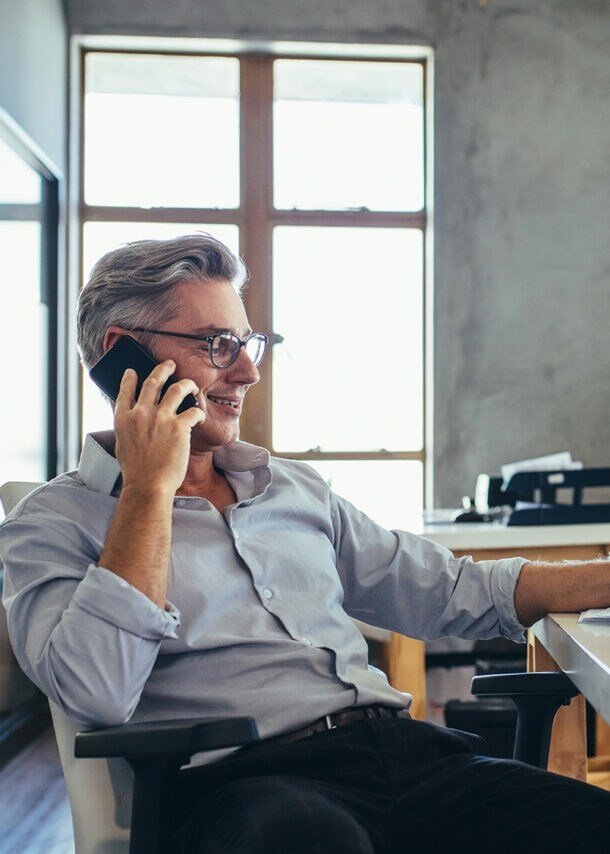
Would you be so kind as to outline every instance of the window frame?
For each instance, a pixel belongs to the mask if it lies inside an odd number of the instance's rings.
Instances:
[[[241,438],[269,449],[275,456],[306,460],[410,460],[422,463],[424,505],[432,506],[431,448],[432,444],[432,234],[432,111],[433,51],[427,46],[275,44],[253,44],[201,39],[134,39],[119,36],[102,38],[74,37],[79,84],[77,156],[72,158],[77,168],[77,241],[72,243],[72,269],[81,285],[83,227],[85,222],[150,222],[179,223],[208,222],[237,225],[240,236],[240,252],[247,260],[251,285],[245,290],[244,300],[252,327],[269,332],[270,348],[281,339],[272,328],[272,250],[273,228],[282,225],[300,226],[406,228],[420,230],[423,240],[423,447],[391,451],[383,449],[357,452],[336,450],[276,451],[272,445],[272,360],[269,354],[260,367],[261,382],[250,390],[241,421]],[[84,127],[85,59],[87,53],[146,53],[161,55],[229,56],[240,60],[240,202],[237,208],[152,208],[88,205],[84,199]],[[392,212],[361,210],[313,210],[275,209],[273,203],[273,62],[277,59],[314,59],[421,64],[423,72],[424,140],[424,206],[420,211]]]
[[[40,226],[40,301],[47,309],[46,371],[44,377],[45,398],[44,403],[46,411],[44,444],[45,476],[48,480],[56,476],[62,455],[63,444],[60,423],[63,413],[59,375],[61,356],[58,345],[60,320],[58,279],[59,275],[59,193],[61,174],[58,169],[4,111],[0,109],[0,137],[40,178],[41,193],[39,203],[0,203],[0,220],[16,222],[37,222]]]

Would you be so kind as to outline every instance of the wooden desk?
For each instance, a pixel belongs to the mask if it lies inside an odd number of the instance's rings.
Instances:
[[[520,556],[532,560],[550,560],[589,559],[609,554],[610,534],[610,524],[506,527],[501,525],[464,523],[424,526],[418,533],[450,549],[457,557],[469,554],[479,560],[515,556]],[[387,646],[385,666],[391,683],[400,690],[411,692],[414,697],[412,711],[413,717],[424,718],[426,707],[425,666],[425,647],[423,642],[393,633]],[[543,659],[543,652],[537,656],[540,663]],[[541,665],[537,669],[546,669]]]
[[[610,543],[610,524],[580,525],[521,526],[509,527],[493,524],[464,524],[433,525],[425,526],[418,533],[448,548],[457,555],[470,554],[479,559],[504,557],[516,555],[530,558],[568,559],[572,555],[596,556],[607,553],[607,548]]]
[[[578,622],[579,614],[551,614],[534,625],[530,633],[530,650],[529,669],[536,670],[557,669],[567,673],[581,693],[569,706],[560,709],[555,720],[548,768],[579,779],[587,779],[586,737],[584,699],[586,698],[606,723],[610,722],[610,625],[583,624]]]

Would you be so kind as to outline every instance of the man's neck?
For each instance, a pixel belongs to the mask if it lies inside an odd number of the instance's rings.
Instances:
[[[185,478],[177,493],[178,495],[202,497],[208,499],[220,510],[236,500],[235,494],[222,472],[214,467],[212,452],[191,454]]]

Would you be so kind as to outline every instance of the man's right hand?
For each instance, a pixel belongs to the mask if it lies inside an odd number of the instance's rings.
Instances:
[[[144,382],[139,396],[136,401],[137,376],[134,370],[128,369],[123,376],[115,408],[116,455],[121,467],[124,488],[143,492],[165,490],[173,497],[184,479],[189,461],[191,432],[195,425],[205,420],[206,414],[201,408],[191,407],[179,414],[175,412],[188,393],[197,394],[197,385],[191,379],[181,379],[172,384],[160,400],[160,394],[166,382],[176,369],[174,361],[168,360],[158,365]]]
[[[192,380],[184,379],[174,382],[160,400],[160,393],[165,383],[175,370],[175,364],[170,360],[156,366],[144,383],[136,401],[137,375],[131,368],[125,372],[115,406],[116,456],[121,466],[123,486],[98,564],[122,577],[162,608],[166,606],[167,577],[170,557],[173,499],[185,476],[189,459],[191,431],[195,425],[205,420],[205,411],[192,407],[177,415],[176,409],[188,393],[197,393],[198,389]]]

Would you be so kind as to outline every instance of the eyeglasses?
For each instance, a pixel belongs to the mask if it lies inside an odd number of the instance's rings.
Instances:
[[[227,368],[235,362],[242,347],[243,347],[255,366],[259,365],[264,356],[268,342],[268,336],[263,333],[253,333],[243,340],[229,331],[206,336],[202,336],[192,333],[180,333],[162,330],[139,327],[133,327],[127,331],[141,332],[183,338],[207,343],[211,362],[216,368]]]

